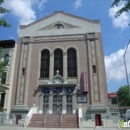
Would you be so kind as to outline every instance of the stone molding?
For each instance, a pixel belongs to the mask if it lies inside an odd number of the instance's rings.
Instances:
[[[85,39],[84,35],[74,35],[70,36],[59,36],[45,37],[34,37],[34,42],[40,42],[53,41],[61,41],[74,40],[85,40]]]

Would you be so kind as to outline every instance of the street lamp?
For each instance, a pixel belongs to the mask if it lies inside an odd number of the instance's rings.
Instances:
[[[124,60],[125,70],[126,74],[127,84],[129,88],[129,96],[130,94],[130,90],[129,81],[127,69],[125,58],[126,53],[129,45],[130,43],[130,39],[127,45],[123,56]]]

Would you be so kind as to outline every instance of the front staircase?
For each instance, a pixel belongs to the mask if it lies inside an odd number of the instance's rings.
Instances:
[[[78,119],[77,114],[64,114],[63,117],[62,121],[62,125],[60,125],[64,128],[77,128],[78,126]]]
[[[60,127],[67,128],[78,128],[78,119],[77,114],[63,114],[62,116],[62,120],[61,118],[61,114],[48,114],[46,117],[45,114],[33,114],[33,115],[28,125],[28,127],[35,127],[50,128],[62,128]]]

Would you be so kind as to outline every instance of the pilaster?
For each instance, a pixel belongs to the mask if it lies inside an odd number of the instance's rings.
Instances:
[[[51,71],[49,73],[50,77],[49,75],[50,79],[53,78],[54,70],[54,53],[50,53],[50,64],[49,68],[50,66],[49,70]]]
[[[67,78],[67,74],[68,76],[67,71],[68,73],[67,68],[67,52],[64,52],[63,55],[63,77],[66,78]]]

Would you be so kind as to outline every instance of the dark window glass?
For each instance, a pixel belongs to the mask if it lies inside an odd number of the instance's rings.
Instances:
[[[76,50],[74,49],[69,49],[67,52],[67,65],[68,77],[77,77],[77,67],[76,54]]]
[[[54,27],[58,28],[56,29],[61,29],[65,27],[61,24],[56,24]]]
[[[4,61],[9,61],[9,54],[6,54],[4,58]]]
[[[96,67],[97,66],[93,65],[93,73],[96,73]]]
[[[57,29],[60,29],[61,27],[61,25],[59,23],[57,26]]]
[[[50,58],[49,51],[47,50],[43,50],[41,53],[41,68],[40,77],[43,78],[49,78],[49,68]]]
[[[22,71],[23,75],[25,75],[25,68],[23,68]]]
[[[5,84],[6,82],[6,73],[5,71],[2,75],[1,82],[1,84]]]
[[[63,54],[62,50],[58,49],[56,51],[55,49],[54,56],[54,75],[58,74],[57,73],[57,70],[59,70],[59,74],[63,76]]]
[[[1,94],[0,107],[4,107],[5,97],[5,93],[3,93]]]

